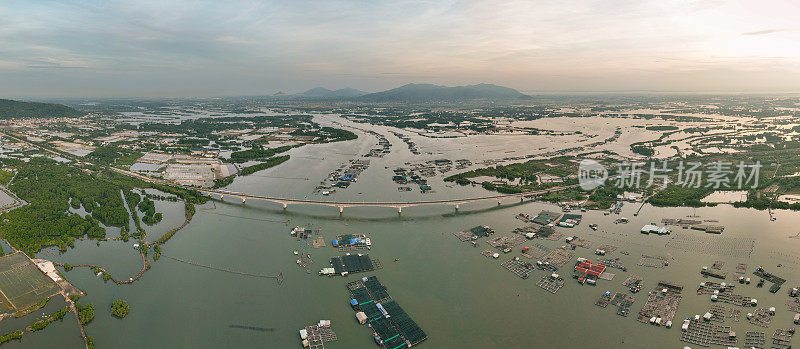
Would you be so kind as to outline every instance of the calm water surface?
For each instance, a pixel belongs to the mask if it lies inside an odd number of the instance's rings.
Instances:
[[[613,281],[600,280],[597,286],[581,286],[570,278],[555,296],[535,286],[545,271],[534,271],[529,279],[522,280],[500,266],[500,262],[519,254],[519,248],[495,261],[479,254],[490,246],[482,242],[479,249],[458,241],[451,233],[478,225],[490,225],[502,236],[523,224],[512,217],[519,212],[534,214],[543,209],[558,210],[552,205],[536,202],[498,206],[493,201],[462,205],[458,215],[448,206],[404,208],[402,218],[390,208],[347,208],[341,217],[335,208],[315,206],[291,206],[285,212],[275,203],[216,201],[200,207],[192,222],[163,247],[164,255],[251,273],[272,274],[283,272],[285,283],[209,270],[162,257],[136,284],[118,286],[104,281],[85,268],[66,273],[70,280],[89,294],[81,301],[95,303],[97,316],[86,328],[100,348],[202,348],[299,348],[298,329],[322,319],[330,319],[340,341],[325,344],[330,348],[375,348],[370,330],[356,323],[345,284],[362,276],[377,275],[393,297],[430,337],[419,346],[429,348],[491,347],[680,348],[680,319],[707,311],[711,303],[708,296],[697,296],[694,291],[701,280],[700,267],[723,259],[724,269],[731,276],[737,263],[748,263],[748,276],[758,264],[789,280],[777,295],[752,285],[738,285],[737,292],[758,299],[762,306],[774,306],[779,310],[769,330],[729,319],[725,322],[741,335],[740,346],[746,331],[765,331],[769,337],[775,329],[790,326],[793,315],[786,310],[786,289],[800,284],[800,239],[793,239],[800,229],[800,214],[780,211],[771,223],[766,212],[725,206],[697,209],[644,207],[638,217],[633,216],[639,205],[625,205],[622,216],[631,218],[630,224],[614,224],[615,215],[605,216],[600,212],[586,212],[581,226],[559,231],[591,240],[593,249],[578,248],[575,256],[592,258],[595,246],[605,242],[620,248],[608,256],[621,258],[629,272],[616,271]],[[356,184],[329,197],[314,196],[311,191],[332,170],[366,152],[378,141],[367,134],[352,142],[310,146],[291,150],[292,160],[280,166],[235,181],[228,189],[262,194],[358,201],[435,199],[487,195],[480,187],[453,187],[437,177],[429,180],[436,193],[397,192],[390,170],[407,162],[447,157],[480,160],[498,155],[464,150],[461,154],[427,154],[412,156],[404,143],[381,127],[357,125],[384,133],[393,144],[391,155],[373,161]],[[673,329],[640,324],[634,317],[618,317],[612,307],[600,308],[593,303],[604,291],[627,291],[621,284],[631,272],[644,277],[645,286],[631,309],[635,315],[658,280],[669,280],[686,286]],[[370,254],[382,261],[383,269],[376,272],[331,278],[315,275],[337,251],[331,247],[314,249],[288,235],[292,226],[310,224],[321,229],[327,243],[336,235],[351,232],[368,234],[374,244]],[[136,275],[141,265],[131,243],[82,241],[63,255],[48,249],[36,256],[70,263],[100,263],[120,278]],[[697,214],[727,227],[719,237],[676,227],[672,236],[648,236],[638,233],[642,224]],[[22,343],[12,342],[7,347],[82,347],[76,323],[70,316],[40,333],[26,334]],[[715,239],[711,249],[686,252],[669,246],[668,240],[679,237],[699,241]],[[635,266],[642,254],[668,256],[671,265],[661,270]],[[126,299],[133,309],[124,320],[114,319],[107,309],[113,299]],[[306,248],[314,261],[312,275],[296,265],[293,250]],[[733,239],[755,239],[753,253],[748,257],[729,247]],[[0,323],[4,332],[36,320],[30,316]],[[149,234],[159,235],[180,221],[165,219],[164,225],[147,229]],[[552,249],[562,245],[563,241],[538,240],[521,245],[542,244]],[[53,299],[45,312],[54,312],[62,302]],[[429,140],[419,136],[420,149],[433,146]],[[515,150],[521,153],[534,153],[538,146]],[[465,148],[474,147],[470,138],[461,138]],[[164,210],[180,216],[180,210],[164,206]],[[598,232],[588,229],[590,222],[600,224]],[[263,330],[246,330],[235,326],[257,327]],[[322,117],[321,122],[333,122],[336,118]],[[569,264],[560,274],[568,277]]]

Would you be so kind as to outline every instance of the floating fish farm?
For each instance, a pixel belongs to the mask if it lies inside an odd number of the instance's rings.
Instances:
[[[343,256],[333,257],[330,260],[331,268],[323,269],[320,274],[323,275],[343,275],[361,272],[366,272],[381,268],[381,263],[377,260],[372,258],[367,254],[347,254]]]
[[[357,311],[356,317],[361,323],[366,324],[373,330],[376,343],[387,349],[394,349],[407,348],[417,344],[427,339],[427,335],[389,295],[385,286],[381,284],[375,276],[363,278],[359,281],[352,282],[347,285],[352,297],[350,301],[351,306]]]

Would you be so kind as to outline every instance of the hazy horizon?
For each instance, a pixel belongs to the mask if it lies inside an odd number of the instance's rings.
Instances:
[[[373,93],[411,83],[428,83],[450,86],[487,83],[510,87],[526,93],[800,93],[800,34],[796,20],[800,13],[800,4],[783,1],[670,1],[647,3],[634,1],[526,2],[458,1],[404,1],[385,3],[353,1],[307,2],[234,1],[219,3],[141,1],[137,3],[84,1],[71,2],[10,0],[0,5],[0,98],[191,97],[271,95],[277,92],[295,93],[316,87],[335,89],[350,87]]]

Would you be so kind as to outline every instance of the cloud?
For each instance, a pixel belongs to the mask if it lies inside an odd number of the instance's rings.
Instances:
[[[767,29],[765,30],[755,31],[742,33],[742,35],[747,36],[763,35],[781,32],[791,31],[791,29]]]
[[[332,0],[320,2],[267,0],[231,0],[219,2],[140,0],[134,3],[119,0],[93,1],[1,0],[0,5],[0,82],[0,96],[25,91],[49,95],[90,95],[100,91],[109,95],[148,94],[192,95],[201,86],[211,94],[269,94],[279,91],[302,91],[315,86],[352,87],[364,90],[376,90],[413,82],[453,85],[489,82],[525,90],[555,88],[562,90],[596,88],[623,90],[638,87],[656,89],[674,73],[693,75],[700,79],[704,70],[727,71],[732,77],[741,76],[739,86],[747,86],[753,66],[773,74],[776,84],[790,85],[800,78],[800,32],[796,28],[800,5],[780,0],[743,0],[737,3],[718,0],[664,0],[657,2],[621,0],[563,2],[556,0],[398,0],[394,1]],[[731,78],[717,88],[736,87]],[[750,29],[768,29],[742,33],[742,22]]]

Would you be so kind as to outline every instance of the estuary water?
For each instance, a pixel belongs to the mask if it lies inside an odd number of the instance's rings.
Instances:
[[[108,284],[84,267],[65,274],[70,281],[88,293],[81,301],[95,303],[97,317],[85,328],[100,348],[301,348],[298,330],[328,318],[340,340],[324,344],[329,348],[376,348],[370,329],[356,322],[345,283],[374,274],[429,337],[420,348],[529,348],[678,348],[686,345],[679,341],[681,319],[706,312],[712,304],[708,297],[694,294],[699,283],[708,280],[699,275],[700,268],[720,259],[730,282],[736,263],[747,263],[747,277],[760,265],[789,280],[776,295],[754,285],[738,285],[735,292],[758,299],[760,305],[778,309],[769,329],[730,319],[725,322],[740,334],[741,347],[745,331],[764,331],[768,338],[776,328],[790,327],[793,315],[786,310],[787,289],[800,285],[800,239],[790,237],[799,232],[800,214],[778,210],[772,222],[766,212],[722,206],[701,209],[644,207],[636,217],[639,204],[626,204],[620,215],[605,215],[599,211],[583,212],[583,222],[573,229],[559,228],[558,232],[591,240],[591,249],[577,247],[574,256],[593,259],[596,246],[607,243],[619,248],[607,257],[619,257],[628,270],[610,269],[616,275],[612,281],[599,280],[597,286],[581,285],[571,278],[571,262],[560,271],[567,284],[554,295],[536,286],[538,280],[549,272],[535,270],[528,279],[521,279],[499,265],[518,255],[521,247],[538,243],[552,249],[564,245],[564,241],[535,240],[526,242],[496,260],[482,256],[480,252],[491,247],[482,240],[477,248],[457,240],[451,233],[478,225],[490,225],[499,237],[524,224],[513,216],[521,212],[533,215],[542,210],[559,211],[553,204],[509,200],[501,206],[492,201],[461,205],[458,214],[451,205],[404,208],[401,216],[392,208],[346,208],[342,215],[333,207],[290,205],[286,212],[278,204],[232,200],[201,205],[191,223],[163,246],[163,255],[140,280],[131,285]],[[321,123],[338,123],[382,133],[392,144],[392,153],[383,158],[373,158],[357,182],[327,198],[312,191],[333,170],[367,152],[378,141],[373,135],[358,131],[360,138],[349,142],[307,146],[291,150],[292,159],[284,164],[234,181],[228,190],[288,197],[349,201],[405,201],[471,197],[491,194],[478,187],[462,187],[443,182],[440,176],[428,179],[434,193],[398,192],[391,179],[392,169],[406,163],[444,158],[478,161],[503,157],[496,152],[477,150],[472,137],[447,140],[464,144],[461,152],[432,151],[414,157],[400,139],[381,126],[355,125],[340,118],[320,117]],[[135,275],[142,265],[132,243],[81,241],[63,255],[49,248],[36,256],[61,262],[101,264],[120,279]],[[371,256],[381,261],[383,269],[344,277],[323,277],[316,274],[334,256],[342,254],[329,245],[332,237],[345,233],[363,233],[372,239]],[[673,329],[642,324],[634,317],[660,279],[685,286]],[[75,320],[70,315],[39,333],[26,334],[22,342],[7,343],[8,348],[83,347]],[[666,218],[688,217],[726,226],[721,236],[675,227],[671,236],[640,235],[640,226]],[[627,317],[617,316],[612,306],[603,309],[593,304],[604,291],[629,293],[621,283],[632,273],[642,276],[645,283]],[[291,227],[308,224],[321,231],[328,246],[315,249],[289,235]],[[253,274],[283,274],[284,280],[280,286],[272,279],[243,276],[181,263],[166,256]],[[131,305],[131,313],[123,320],[113,318],[107,308],[114,299],[124,299]],[[670,265],[661,269],[636,266],[641,254],[665,256]],[[525,154],[560,145],[540,142],[535,135],[512,151]],[[294,249],[310,253],[313,260],[311,275],[295,263]],[[35,320],[32,316],[0,322],[3,332]],[[411,135],[421,149],[438,149],[434,139]],[[162,233],[175,223],[171,219],[162,227],[148,228],[148,235]],[[64,303],[54,298],[42,313],[54,311]],[[629,217],[630,224],[614,224],[614,219]],[[522,142],[510,135],[496,141]],[[587,227],[591,222],[600,225],[596,232]]]

